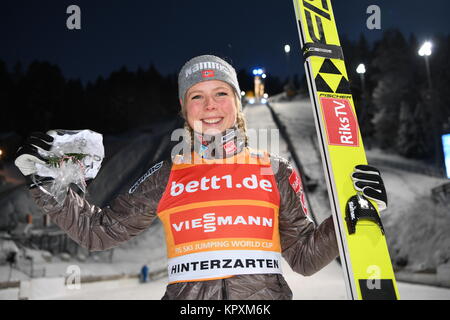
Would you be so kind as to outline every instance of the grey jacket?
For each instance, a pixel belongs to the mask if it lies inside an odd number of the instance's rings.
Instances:
[[[84,247],[92,251],[105,250],[116,246],[132,238],[148,228],[156,217],[158,204],[167,186],[172,164],[171,160],[163,161],[161,167],[139,184],[134,192],[121,194],[106,207],[100,208],[91,204],[70,189],[62,207],[57,209],[52,202],[44,201],[44,194],[39,187],[30,190],[35,201],[68,236]],[[275,177],[280,195],[279,227],[282,255],[294,271],[306,276],[310,276],[324,267],[339,255],[332,218],[330,216],[317,227],[303,210],[300,192],[295,192],[289,181],[293,168],[287,160],[275,155],[270,155],[270,161],[275,173]],[[164,299],[288,299],[292,299],[292,292],[281,274],[257,274],[255,275],[238,275],[226,279],[168,284]]]

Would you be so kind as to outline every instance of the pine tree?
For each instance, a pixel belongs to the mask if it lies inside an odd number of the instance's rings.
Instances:
[[[399,154],[409,158],[424,158],[428,156],[430,152],[430,147],[429,138],[430,140],[429,130],[427,130],[426,112],[422,104],[418,102],[415,106],[408,102],[402,101],[400,109],[399,120],[399,124],[397,134],[398,138],[396,141],[396,149]]]
[[[376,44],[374,57],[372,65],[373,69],[376,70],[373,79],[377,83],[372,96],[374,105],[376,109],[376,114],[373,119],[373,123],[376,131],[375,137],[380,147],[388,150],[396,145],[391,142],[397,138],[397,130],[401,103],[409,93],[414,88],[411,82],[412,76],[411,63],[413,55],[411,49],[400,32],[396,30],[389,30],[384,33],[382,40]]]

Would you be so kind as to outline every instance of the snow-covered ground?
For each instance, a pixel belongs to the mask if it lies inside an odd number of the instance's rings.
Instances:
[[[167,278],[163,277],[144,284],[138,282],[136,278],[123,279],[82,284],[79,289],[65,290],[64,295],[58,296],[51,296],[51,289],[43,290],[43,294],[40,299],[83,300],[159,300],[164,294],[167,283]],[[282,266],[284,275],[293,293],[293,300],[346,300],[345,286],[343,281],[341,268],[335,261],[311,277],[304,277],[292,271],[285,261]],[[438,300],[450,300],[450,290],[436,287],[398,282],[399,289],[401,298],[405,300],[429,299]],[[19,289],[15,289],[0,290],[0,299],[16,299],[19,294]]]
[[[47,277],[64,277],[68,266],[76,264],[80,267],[82,276],[93,275],[136,274],[143,264],[148,264],[153,271],[164,269],[166,264],[164,238],[160,225],[156,225],[128,243],[114,250],[113,263],[89,260],[84,262],[74,260],[64,261],[55,256],[51,263],[41,260],[39,267],[46,268]],[[313,116],[308,98],[291,102],[272,102],[272,106],[284,124],[294,144],[305,171],[311,177],[319,181],[319,188],[309,195],[309,203],[319,223],[330,215],[329,201],[327,197],[320,156],[316,148],[316,136]],[[399,229],[398,224],[403,226],[418,224],[409,220],[408,213],[411,207],[415,206],[415,200],[429,198],[431,188],[439,185],[447,180],[423,175],[382,165],[383,161],[378,161],[376,165],[382,172],[390,198],[389,210],[383,214],[383,220],[389,232],[406,232],[410,229]],[[168,280],[164,277],[142,285],[134,278],[82,284],[80,290],[72,290],[54,298],[63,299],[161,299]],[[332,263],[311,277],[304,277],[293,272],[285,262],[283,267],[284,275],[294,294],[294,299],[345,299],[346,295],[341,269],[337,262]],[[247,128],[257,134],[265,134],[258,129],[268,130],[270,136],[270,129],[277,128],[266,105],[249,105],[244,109],[247,119]],[[450,289],[419,285],[415,285],[399,282],[400,296],[404,299],[450,299]],[[286,158],[291,159],[286,145],[281,138],[271,141],[270,138],[265,148]],[[402,161],[396,156],[385,155],[378,150],[368,151],[368,159],[387,159],[391,161]],[[19,288],[0,290],[0,299],[13,299],[18,297]],[[5,281],[9,274],[9,267],[0,266],[0,281]],[[12,275],[12,280],[26,280],[28,276],[15,270]],[[404,241],[394,241],[395,247],[401,250],[403,246],[409,254],[411,250]],[[436,239],[445,243],[449,237],[440,233]],[[439,222],[446,223],[445,218],[437,217],[442,220],[431,219],[435,224]],[[422,252],[423,256],[429,256],[429,252]],[[434,212],[427,212],[427,216],[432,216]],[[414,265],[421,265],[419,259]],[[440,254],[445,255],[445,247]],[[275,140],[280,144],[275,144]]]

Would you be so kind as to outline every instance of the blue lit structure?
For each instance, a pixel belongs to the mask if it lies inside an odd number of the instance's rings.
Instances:
[[[450,178],[450,134],[446,134],[442,135],[442,142],[443,146],[445,163],[447,178]]]

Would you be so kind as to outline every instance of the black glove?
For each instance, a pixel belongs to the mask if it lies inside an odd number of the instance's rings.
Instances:
[[[387,207],[387,195],[385,187],[382,179],[379,170],[372,166],[366,165],[357,165],[354,170],[351,176],[354,186],[356,190],[362,192],[367,198],[375,201],[378,205],[379,211],[384,211]]]
[[[26,140],[23,146],[18,149],[14,163],[25,177],[30,187],[33,187],[41,183],[45,181],[52,180],[52,178],[45,178],[39,177],[35,175],[37,171],[36,167],[36,163],[45,164],[47,163],[47,159],[43,155],[38,152],[41,151],[48,151],[51,149],[52,143],[54,139],[51,136],[41,132],[33,132]],[[37,183],[38,180],[40,183]]]

